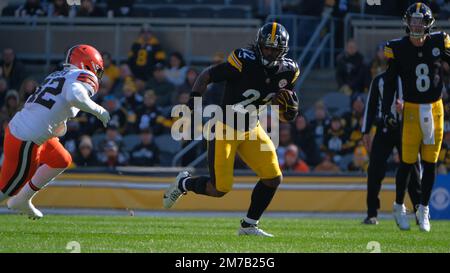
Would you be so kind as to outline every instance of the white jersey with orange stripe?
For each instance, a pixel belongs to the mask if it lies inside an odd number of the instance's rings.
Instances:
[[[98,89],[98,79],[92,72],[80,69],[70,66],[63,70],[54,72],[50,74],[28,99],[21,110],[13,117],[9,124],[10,131],[16,137],[24,141],[31,141],[39,145],[52,137],[65,135],[66,131],[66,123],[69,118],[74,118],[81,109],[94,114],[101,112],[103,108],[92,101],[90,98]]]

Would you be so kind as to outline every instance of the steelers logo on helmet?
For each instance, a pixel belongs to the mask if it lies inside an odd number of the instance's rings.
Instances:
[[[257,53],[258,53],[262,64],[269,67],[277,65],[280,60],[286,55],[289,49],[288,47],[289,35],[285,28],[279,23],[274,22],[272,23],[268,23],[262,26],[257,33],[256,42]]]
[[[406,31],[410,36],[410,37],[419,39],[424,37],[428,34],[435,21],[433,17],[431,9],[426,5],[420,2],[415,3],[409,6],[403,18],[404,23],[406,27]]]

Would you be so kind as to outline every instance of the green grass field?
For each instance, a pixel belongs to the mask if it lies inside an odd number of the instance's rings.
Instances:
[[[450,221],[432,221],[432,233],[421,233],[416,226],[412,226],[412,231],[400,232],[391,220],[385,219],[377,226],[364,226],[359,223],[359,219],[309,219],[265,218],[261,224],[262,228],[274,234],[275,238],[240,237],[236,235],[239,218],[225,218],[197,217],[193,218],[165,217],[81,216],[67,216],[51,215],[37,221],[28,220],[25,216],[7,215],[0,215],[0,252],[71,252],[65,248],[70,241],[78,241],[82,252],[256,252],[370,252],[366,246],[372,241],[380,242],[380,252],[450,252]]]

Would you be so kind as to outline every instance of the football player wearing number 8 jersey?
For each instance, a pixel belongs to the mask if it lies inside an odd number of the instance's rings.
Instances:
[[[289,121],[294,119],[298,111],[298,101],[295,93],[291,92],[299,75],[299,69],[297,63],[285,56],[288,50],[288,33],[282,25],[274,22],[266,24],[260,28],[254,45],[249,48],[242,48],[234,50],[228,57],[226,62],[206,68],[199,76],[193,88],[191,101],[204,93],[209,83],[226,81],[226,88],[221,107],[224,113],[231,109],[236,117],[233,121],[225,120],[224,122],[218,121],[215,125],[215,132],[232,130],[234,136],[240,135],[245,137],[230,139],[222,139],[218,138],[208,141],[208,152],[209,176],[192,177],[188,172],[181,172],[177,177],[175,183],[171,185],[164,195],[163,201],[164,207],[169,208],[185,193],[190,191],[200,194],[215,197],[222,197],[232,189],[234,164],[236,154],[256,173],[259,179],[253,191],[247,215],[242,221],[238,234],[242,235],[273,236],[258,228],[258,222],[263,213],[270,203],[282,179],[274,144],[258,123],[240,128],[236,121],[240,120],[247,120],[249,113],[243,108],[249,105],[257,107],[272,103],[272,97],[278,98],[277,104],[285,109],[280,115],[280,119]],[[249,139],[249,133],[257,136],[255,140]],[[269,151],[261,150],[262,145],[269,147]]]
[[[43,215],[31,202],[35,194],[65,170],[72,162],[71,156],[59,141],[58,137],[64,135],[66,131],[66,123],[69,118],[75,117],[80,110],[93,114],[106,126],[110,118],[109,113],[104,108],[92,101],[90,97],[98,91],[98,80],[103,74],[103,61],[99,52],[90,45],[77,45],[69,49],[63,71],[52,72],[27,100],[22,110],[17,113],[9,123],[5,133],[4,144],[4,159],[0,179],[0,202],[9,197],[7,204],[8,208],[27,215],[33,219],[40,219]]]
[[[392,40],[385,46],[385,55],[389,60],[385,78],[385,85],[383,105],[384,121],[387,126],[396,126],[395,120],[389,112],[394,98],[394,93],[398,75],[401,79],[404,97],[402,129],[402,149],[401,163],[396,176],[396,199],[394,205],[394,219],[401,230],[406,230],[410,228],[403,202],[409,174],[420,153],[423,167],[423,173],[421,181],[421,201],[416,213],[419,224],[420,230],[428,232],[431,228],[429,220],[429,202],[435,178],[436,165],[443,137],[443,122],[444,114],[442,98],[443,84],[440,74],[440,61],[450,62],[450,37],[444,32],[430,32],[434,20],[430,8],[422,3],[418,2],[409,7],[404,16],[404,21],[408,35],[400,39]]]

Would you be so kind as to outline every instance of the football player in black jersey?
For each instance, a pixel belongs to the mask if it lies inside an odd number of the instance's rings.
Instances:
[[[187,172],[182,172],[178,175],[174,184],[166,191],[163,201],[164,207],[169,208],[184,194],[189,191],[204,195],[216,197],[222,197],[232,189],[233,183],[234,160],[236,154],[257,174],[259,180],[254,189],[251,198],[251,203],[246,217],[242,219],[238,235],[255,235],[272,237],[272,235],[258,228],[258,221],[271,201],[282,179],[282,175],[279,165],[274,144],[265,131],[258,122],[251,122],[250,117],[253,113],[246,110],[248,106],[258,106],[270,104],[273,98],[278,98],[279,106],[285,110],[280,111],[280,119],[286,121],[294,120],[298,111],[298,101],[295,93],[286,90],[292,90],[299,75],[299,69],[297,63],[287,57],[289,34],[282,25],[274,22],[266,24],[259,29],[255,44],[247,48],[240,48],[233,51],[228,57],[226,62],[206,68],[198,77],[192,91],[192,98],[202,96],[210,82],[226,82],[225,92],[221,106],[224,113],[230,109],[235,116],[235,120],[218,121],[215,125],[215,133],[222,130],[233,131],[234,139],[221,139],[217,137],[213,140],[208,141],[208,160],[210,176],[193,177]],[[240,118],[245,120],[245,127],[241,127],[236,123]],[[250,134],[256,135],[256,140],[249,139]],[[270,149],[262,150],[262,144]]]
[[[434,20],[430,8],[422,3],[418,2],[409,7],[403,17],[408,35],[402,38],[389,41],[385,48],[385,55],[389,60],[385,78],[385,93],[383,103],[384,122],[387,126],[396,127],[396,122],[390,111],[393,100],[398,76],[402,79],[404,105],[403,109],[402,134],[402,149],[401,163],[396,176],[396,200],[394,204],[394,219],[401,230],[406,230],[410,228],[406,215],[406,211],[403,202],[409,174],[420,153],[423,167],[423,173],[421,181],[421,201],[416,213],[421,231],[430,231],[429,212],[429,202],[433,185],[435,180],[436,165],[443,137],[443,125],[444,111],[441,96],[443,89],[443,82],[439,75],[440,62],[444,61],[448,63],[450,59],[450,37],[444,32],[430,32]]]

